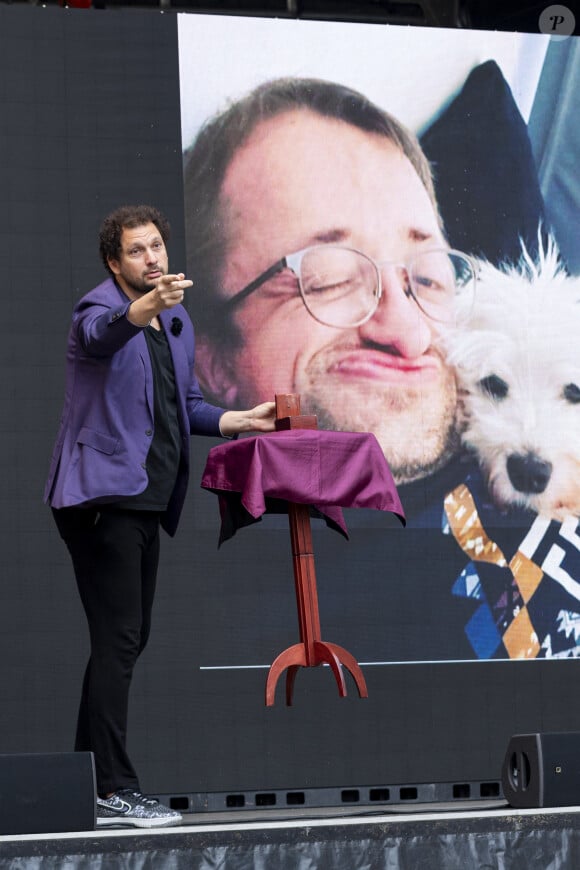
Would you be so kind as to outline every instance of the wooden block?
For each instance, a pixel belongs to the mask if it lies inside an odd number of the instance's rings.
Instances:
[[[279,418],[290,416],[300,415],[300,396],[297,394],[275,394],[276,412],[276,417]]]
[[[276,419],[275,424],[276,430],[278,431],[294,429],[302,429],[317,430],[317,417],[314,415],[295,415]]]

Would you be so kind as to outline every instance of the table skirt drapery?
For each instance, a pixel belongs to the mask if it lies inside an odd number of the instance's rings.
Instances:
[[[221,444],[210,450],[200,486],[218,495],[221,519],[219,544],[233,536],[237,529],[260,520],[265,512],[285,512],[288,502],[311,505],[311,514],[324,518],[328,526],[349,537],[341,507],[368,508],[394,513],[405,526],[405,514],[391,472],[375,436],[369,433],[356,433],[319,430],[294,429],[263,434]]]

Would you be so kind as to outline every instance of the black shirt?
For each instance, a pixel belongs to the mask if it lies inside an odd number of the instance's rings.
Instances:
[[[174,487],[180,459],[180,440],[174,371],[169,345],[164,331],[148,326],[144,330],[151,361],[153,376],[154,414],[154,432],[146,463],[146,468],[149,482],[145,490],[140,494],[115,502],[115,506],[137,510],[149,510],[162,512],[166,509]]]

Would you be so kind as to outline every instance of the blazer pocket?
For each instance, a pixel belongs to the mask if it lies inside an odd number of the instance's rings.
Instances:
[[[98,432],[84,426],[80,431],[77,439],[77,443],[88,446],[101,452],[110,455],[116,452],[119,443],[119,439],[113,436]]]

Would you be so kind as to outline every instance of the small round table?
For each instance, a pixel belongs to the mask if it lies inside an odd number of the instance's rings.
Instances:
[[[336,644],[321,640],[321,635],[310,517],[312,509],[326,520],[328,525],[348,537],[341,507],[363,507],[392,512],[405,524],[405,515],[390,470],[376,438],[371,433],[355,433],[318,430],[315,417],[301,415],[299,397],[293,394],[276,395],[276,432],[224,443],[210,450],[200,485],[218,495],[222,523],[219,544],[233,536],[238,528],[258,520],[274,502],[278,510],[282,500],[287,506],[289,520],[300,637],[300,642],[282,651],[271,665],[266,682],[265,699],[267,707],[274,704],[276,683],[286,669],[286,704],[291,705],[297,669],[328,663],[335,677],[340,697],[347,695],[343,667],[352,675],[360,697],[368,697],[367,687],[359,665],[349,652]]]

